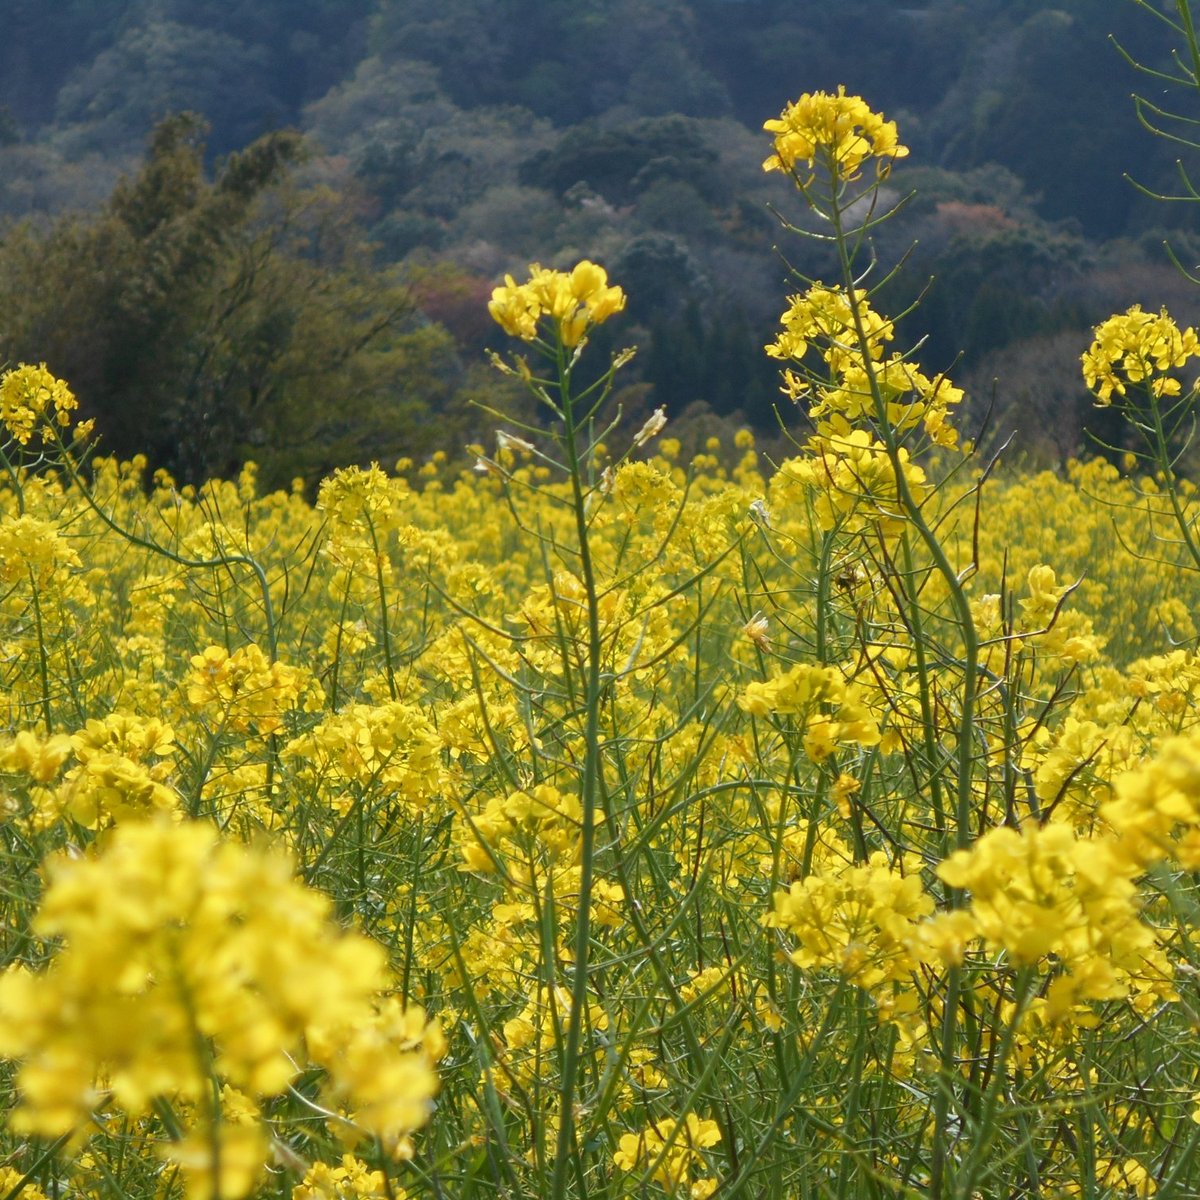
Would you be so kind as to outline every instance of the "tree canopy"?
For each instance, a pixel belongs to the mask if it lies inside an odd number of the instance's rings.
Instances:
[[[769,206],[794,223],[806,220],[762,171],[762,122],[801,92],[844,84],[898,121],[912,156],[893,174],[891,198],[918,193],[878,247],[892,262],[917,241],[895,299],[907,304],[936,279],[911,327],[941,367],[1006,370],[1027,341],[1084,332],[1123,277],[1120,303],[1151,302],[1171,278],[1163,238],[1190,253],[1194,207],[1157,204],[1122,177],[1129,167],[1149,191],[1176,189],[1174,150],[1141,130],[1129,97],[1140,77],[1109,40],[1149,67],[1168,63],[1161,25],[1137,4],[1098,0],[847,0],[834,7],[785,0],[310,0],[127,0],[105,5],[0,1],[0,298],[0,359],[45,358],[77,380],[85,403],[104,415],[113,448],[145,448],[184,471],[224,469],[252,450],[307,472],[323,454],[304,448],[315,438],[351,456],[400,441],[417,450],[425,430],[412,414],[462,408],[487,334],[446,324],[448,294],[485,297],[493,283],[532,260],[559,265],[588,256],[621,275],[631,297],[628,340],[642,346],[635,377],[644,403],[706,404],[772,426],[779,390],[761,348],[789,285],[788,264],[821,275],[821,252],[790,246]],[[344,391],[361,419],[338,421],[330,395]],[[1054,385],[1086,407],[1086,393],[1063,378]]]

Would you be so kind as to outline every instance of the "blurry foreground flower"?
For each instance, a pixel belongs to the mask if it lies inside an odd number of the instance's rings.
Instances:
[[[197,1123],[162,1152],[183,1170],[191,1197],[240,1197],[253,1187],[268,1152],[265,1132],[250,1119],[231,1124],[214,1097],[214,1076],[253,1098],[280,1094],[310,1061],[325,1069],[332,1103],[353,1106],[357,1125],[395,1154],[407,1153],[409,1134],[427,1121],[438,1082],[432,1061],[441,1053],[440,1037],[416,1010],[390,1009],[377,998],[388,983],[385,953],[376,943],[333,924],[328,899],[294,879],[290,859],[277,852],[224,842],[207,825],[146,823],[119,826],[95,857],[55,857],[46,866],[47,889],[34,929],[60,945],[45,971],[13,966],[0,977],[0,1055],[22,1060],[16,1076],[21,1103],[9,1121],[14,1131],[51,1137],[82,1130],[99,1108],[117,1104],[133,1117],[147,1115],[160,1097],[195,1108]]]

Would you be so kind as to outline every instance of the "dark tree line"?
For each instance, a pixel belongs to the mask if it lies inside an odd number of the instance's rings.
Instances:
[[[341,212],[342,196],[295,188],[289,174],[305,154],[302,138],[293,133],[269,134],[227,158],[211,178],[204,172],[204,124],[192,114],[179,114],[156,127],[141,171],[120,183],[101,213],[68,217],[42,229],[30,223],[9,229],[0,249],[0,335],[9,361],[46,361],[69,380],[102,433],[104,450],[126,456],[141,452],[187,481],[230,472],[249,456],[260,460],[272,482],[285,482],[294,473],[310,476],[345,461],[394,458],[412,447],[413,431],[428,427],[428,414],[447,405],[458,368],[452,339],[445,330],[422,319],[404,283],[375,264],[358,226]]]
[[[0,0],[0,360],[43,359],[71,378],[117,452],[147,451],[188,478],[257,456],[278,480],[341,460],[421,454],[441,413],[438,439],[474,437],[467,401],[480,392],[482,351],[499,336],[467,314],[505,272],[587,256],[603,262],[631,295],[622,338],[642,347],[630,377],[639,404],[693,405],[772,429],[778,383],[762,349],[799,271],[826,274],[820,253],[789,240],[769,206],[793,222],[807,219],[777,178],[764,177],[762,121],[800,92],[844,83],[897,120],[912,154],[891,181],[893,199],[918,192],[878,248],[881,265],[914,251],[883,299],[894,312],[925,296],[902,330],[931,370],[951,368],[988,391],[1011,374],[1014,422],[1036,401],[1025,380],[1036,361],[1080,429],[1089,405],[1065,348],[1116,307],[1166,294],[1173,278],[1161,241],[1200,262],[1193,207],[1156,204],[1124,181],[1127,168],[1152,189],[1173,187],[1173,150],[1139,129],[1128,95],[1140,82],[1108,37],[1151,66],[1167,62],[1162,27],[1130,0],[853,0],[832,6],[776,0],[348,0],[115,0],[110,4]]]

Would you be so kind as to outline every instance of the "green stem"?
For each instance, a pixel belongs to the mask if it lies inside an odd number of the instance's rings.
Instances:
[[[957,750],[955,822],[955,846],[964,850],[971,842],[972,781],[974,770],[972,743],[978,682],[979,640],[969,602],[960,579],[933,529],[928,525],[905,477],[899,438],[890,423],[868,337],[847,243],[847,239],[835,169],[830,210],[842,279],[854,326],[854,331],[875,412],[875,421],[894,474],[898,506],[933,561],[935,568],[946,584],[963,644],[962,675]],[[944,1192],[950,1131],[949,1126],[951,1100],[957,1076],[955,1051],[961,967],[949,971],[940,1050],[941,1082],[934,1104],[935,1121],[930,1196],[937,1200]],[[918,620],[912,635],[920,643],[924,633],[915,596],[912,609]],[[950,889],[948,897],[951,907],[959,907],[965,899],[960,889]]]
[[[1153,451],[1156,466],[1162,475],[1174,517],[1189,555],[1198,570],[1200,570],[1200,547],[1196,542],[1193,529],[1180,503],[1176,478],[1172,465],[1160,408],[1157,398],[1150,394],[1150,411],[1152,415],[1154,436]]]
[[[560,1120],[550,1193],[551,1200],[563,1200],[566,1194],[569,1165],[576,1154],[575,1101],[579,1075],[579,1053],[588,992],[590,943],[590,900],[593,887],[596,830],[595,815],[600,799],[601,759],[599,725],[602,684],[602,650],[597,586],[591,552],[573,397],[571,393],[571,369],[561,342],[557,349],[560,403],[582,577],[586,599],[588,636],[585,694],[584,760],[581,787],[581,864],[571,996],[572,1000],[565,1039],[560,1090]]]
[[[380,610],[381,633],[390,698],[394,701],[398,698],[395,676],[389,624],[387,599],[380,548],[374,522],[368,517],[368,526],[371,536],[374,559],[376,583]]]
[[[31,586],[31,601],[34,615],[38,649],[38,662],[42,696],[43,718],[47,736],[53,734],[48,657],[45,641],[44,626],[37,582],[32,567],[28,567]]]

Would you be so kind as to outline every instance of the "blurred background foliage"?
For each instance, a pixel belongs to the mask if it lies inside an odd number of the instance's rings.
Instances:
[[[788,292],[787,263],[820,276],[820,252],[781,233],[778,218],[806,220],[760,166],[767,146],[760,124],[801,92],[845,84],[896,120],[912,153],[888,185],[893,200],[917,193],[878,244],[881,272],[912,249],[885,299],[893,312],[925,297],[903,328],[928,370],[950,369],[973,394],[968,423],[1008,437],[1027,462],[1050,465],[1082,450],[1095,416],[1076,369],[1091,324],[1137,301],[1193,322],[1200,304],[1163,252],[1168,238],[1185,264],[1200,262],[1195,206],[1155,202],[1122,178],[1126,169],[1150,190],[1177,191],[1173,147],[1139,128],[1129,93],[1158,96],[1162,85],[1135,72],[1108,40],[1150,66],[1168,63],[1163,26],[1130,0],[845,0],[837,6],[776,0],[237,0],[0,0],[0,362],[44,361],[72,382],[115,453],[144,452],[186,480],[229,471],[253,456],[270,484],[317,477],[333,465],[452,451],[487,431],[471,401],[502,385],[480,365],[490,341],[485,301],[503,272],[592,258],[604,264],[632,298],[618,339],[641,348],[621,401],[634,419],[661,403],[710,429],[714,418],[799,429],[795,411],[779,412],[775,365],[762,354]]]

